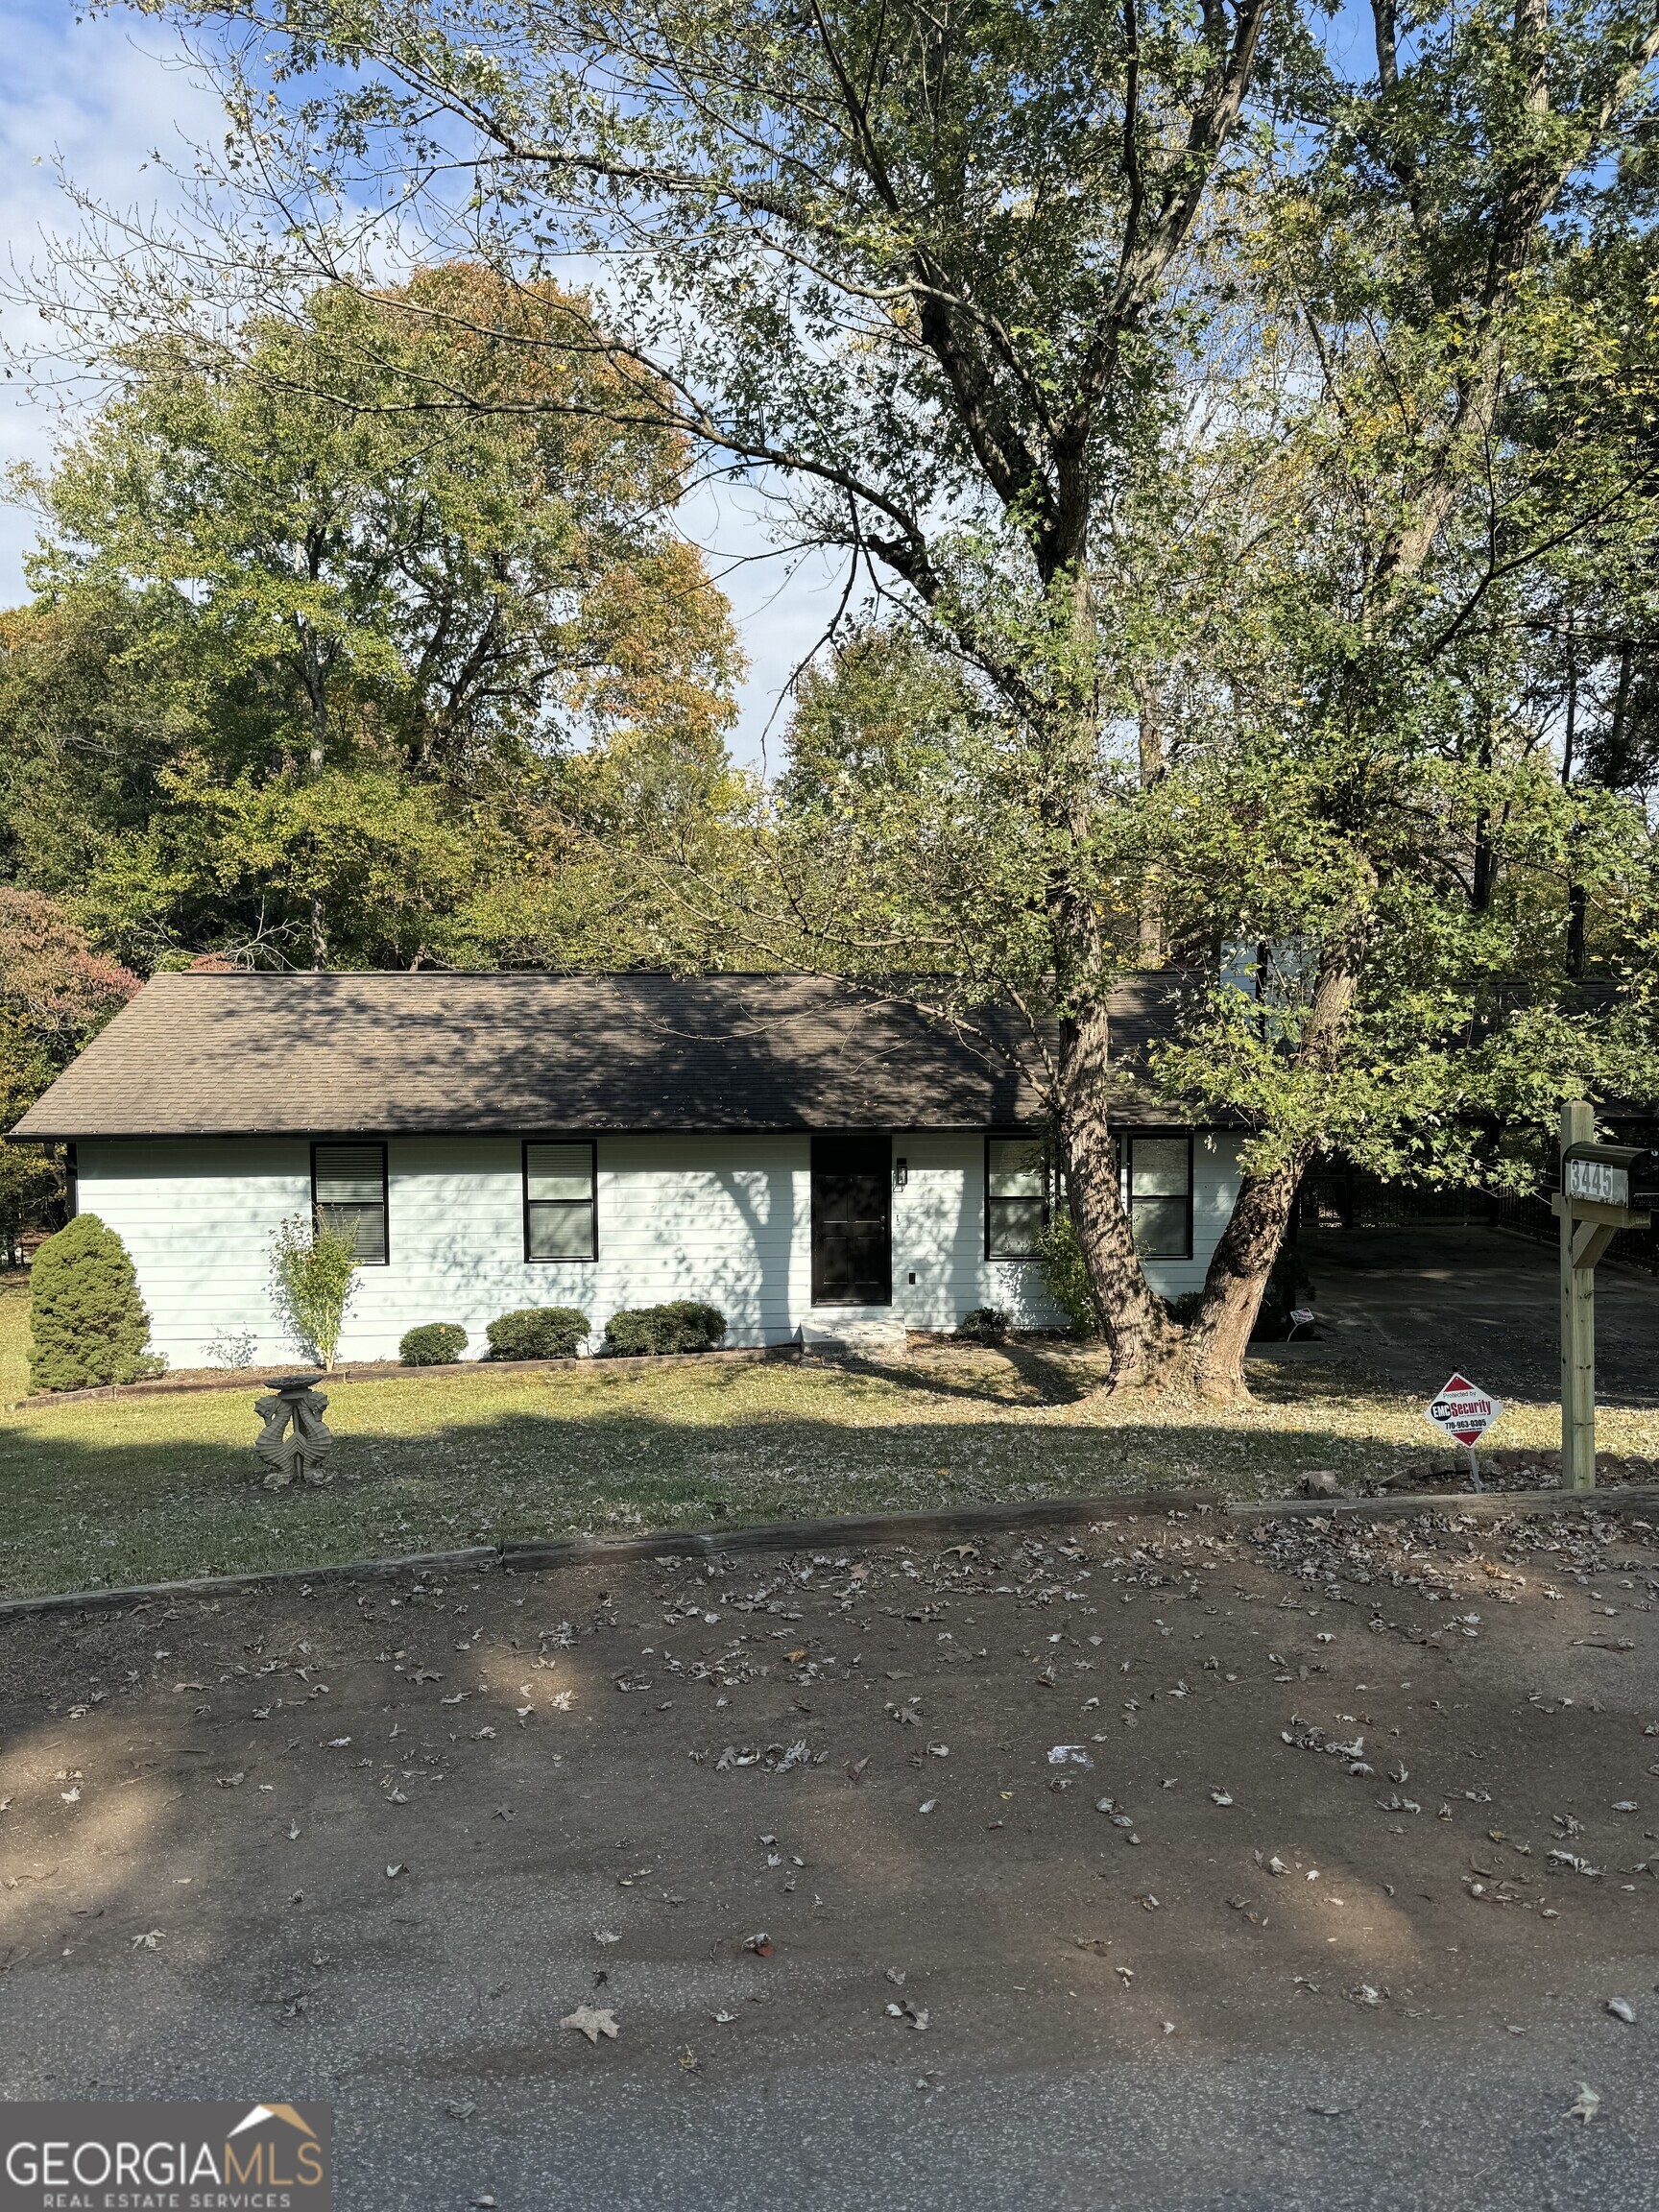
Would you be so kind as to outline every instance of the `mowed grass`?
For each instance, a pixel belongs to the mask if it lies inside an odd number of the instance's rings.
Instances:
[[[279,1494],[263,1490],[252,1453],[259,1384],[224,1393],[61,1405],[26,1402],[27,1286],[0,1286],[0,1585],[8,1595],[326,1563],[541,1536],[687,1527],[986,1501],[1207,1487],[1256,1497],[1288,1492],[1310,1466],[1358,1478],[1399,1466],[1402,1453],[1441,1460],[1415,1399],[1364,1386],[1343,1371],[1288,1361],[1252,1363],[1253,1401],[1227,1413],[1171,1401],[1115,1401],[1099,1394],[1100,1355],[1058,1344],[996,1352],[938,1345],[878,1366],[674,1364],[647,1370],[587,1367],[529,1377],[465,1365],[399,1380],[329,1385],[328,1424],[339,1437],[330,1487]],[[1649,1455],[1659,1449],[1659,1420],[1610,1410],[1601,1415],[1602,1449]],[[1559,1433],[1552,1407],[1517,1405],[1504,1415],[1503,1443],[1550,1450]]]

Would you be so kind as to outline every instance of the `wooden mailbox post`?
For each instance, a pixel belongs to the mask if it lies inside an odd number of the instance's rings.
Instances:
[[[1644,1148],[1596,1143],[1594,1109],[1581,1100],[1563,1106],[1560,1131],[1561,1187],[1551,1202],[1560,1223],[1562,1481],[1575,1490],[1591,1490],[1595,1484],[1594,1270],[1619,1229],[1647,1227],[1651,1214],[1632,1206],[1635,1174],[1651,1157]]]

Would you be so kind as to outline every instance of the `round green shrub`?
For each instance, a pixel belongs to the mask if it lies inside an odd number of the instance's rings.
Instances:
[[[652,1309],[627,1310],[615,1310],[607,1321],[602,1348],[605,1355],[613,1357],[643,1356],[656,1353],[658,1348]]]
[[[31,1271],[31,1384],[36,1391],[60,1391],[131,1382],[161,1371],[166,1361],[146,1352],[151,1320],[140,1297],[132,1261],[120,1237],[95,1214],[84,1213],[38,1248]]]
[[[419,1366],[448,1364],[457,1360],[469,1342],[468,1331],[456,1324],[434,1323],[417,1327],[404,1334],[399,1344],[399,1358],[404,1364]]]
[[[492,1359],[505,1360],[575,1358],[581,1344],[590,1334],[589,1318],[579,1310],[558,1307],[515,1310],[488,1325],[486,1333]]]
[[[985,1307],[971,1310],[962,1317],[954,1332],[956,1337],[966,1341],[998,1345],[1006,1340],[1011,1331],[1011,1317],[1005,1310],[996,1307]]]
[[[727,1330],[726,1316],[713,1307],[697,1301],[681,1300],[642,1309],[621,1309],[612,1314],[605,1327],[604,1351],[610,1357],[699,1353],[716,1348]]]

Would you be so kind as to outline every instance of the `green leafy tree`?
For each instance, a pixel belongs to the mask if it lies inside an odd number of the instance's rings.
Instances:
[[[281,1224],[272,1243],[271,1296],[279,1320],[297,1344],[309,1352],[325,1370],[333,1367],[348,1310],[357,1286],[355,1237],[351,1231],[321,1219],[296,1215]]]
[[[98,953],[85,934],[56,901],[0,884],[0,1133],[10,1130],[57,1075],[139,987],[139,977]],[[0,1242],[9,1262],[15,1265],[24,1233],[54,1218],[61,1222],[62,1176],[55,1160],[44,1146],[7,1144],[0,1152]]]
[[[1102,933],[1095,833],[1103,799],[1102,723],[1119,698],[1093,573],[1096,535],[1115,482],[1161,418],[1171,350],[1201,305],[1209,272],[1192,250],[1259,155],[1240,121],[1270,20],[1266,0],[1224,0],[1197,14],[1173,5],[981,0],[950,18],[854,0],[803,17],[790,0],[643,13],[625,4],[565,9],[510,1],[482,29],[472,11],[437,2],[409,10],[318,7],[296,36],[259,43],[307,83],[288,110],[230,70],[229,111],[258,136],[260,175],[306,174],[311,204],[337,184],[343,225],[308,230],[303,252],[345,270],[345,206],[382,197],[445,253],[456,236],[453,200],[428,188],[432,136],[452,133],[478,180],[464,227],[501,282],[525,289],[552,252],[580,252],[596,283],[561,336],[572,360],[601,362],[629,391],[620,421],[656,422],[737,472],[764,471],[791,494],[794,532],[877,572],[952,646],[995,699],[1022,755],[1015,779],[1040,830],[1043,888],[1009,984],[1046,1001],[1060,1042],[1042,1071],[1120,1381],[1145,1378],[1168,1332],[1136,1258],[1111,1162],[1106,1010],[1116,962]],[[149,297],[179,330],[195,323],[176,259]],[[470,421],[479,401],[434,377],[424,397]],[[98,277],[84,257],[74,267],[79,334]],[[182,11],[241,25],[257,13],[234,5]],[[493,315],[490,337],[512,349],[512,318]]]
[[[729,788],[723,743],[735,660],[725,605],[695,554],[665,526],[685,469],[684,445],[658,422],[619,426],[614,373],[548,349],[574,304],[551,284],[507,292],[477,266],[428,269],[385,295],[314,289],[298,323],[254,320],[234,355],[168,339],[131,340],[115,364],[122,390],[30,485],[46,525],[31,608],[9,618],[0,668],[0,716],[18,740],[6,775],[14,870],[51,889],[71,889],[92,926],[142,963],[212,948],[254,961],[390,965],[491,958],[501,912],[524,909],[518,889],[596,852],[602,829],[583,808],[614,757],[614,781],[655,777],[662,804],[641,836],[682,812],[717,806]],[[480,404],[466,416],[423,403],[434,383],[472,391]],[[495,321],[511,324],[511,345],[483,335]]]
[[[1471,1037],[1486,1038],[1505,982],[1555,989],[1572,964],[1570,905],[1556,894],[1594,868],[1608,886],[1641,869],[1645,826],[1627,805],[1563,805],[1557,731],[1540,722],[1524,639],[1540,573],[1568,547],[1594,545],[1609,514],[1651,499],[1638,440],[1602,411],[1561,405],[1565,381],[1606,356],[1607,320],[1575,300],[1574,264],[1620,227],[1611,155],[1649,128],[1659,25],[1616,8],[1558,12],[1519,0],[1513,7],[1434,12],[1416,20],[1405,45],[1392,10],[1375,10],[1375,74],[1358,84],[1312,66],[1293,91],[1317,151],[1268,205],[1266,295],[1309,340],[1277,399],[1270,459],[1255,481],[1244,683],[1233,686],[1231,726],[1160,801],[1194,907],[1235,936],[1291,939],[1297,954],[1284,1007],[1219,1050],[1225,1018],[1182,1067],[1202,1094],[1243,1096],[1259,1132],[1183,1358],[1201,1390],[1226,1396],[1241,1387],[1241,1358],[1305,1168],[1333,1145],[1435,1154],[1479,1097],[1456,1065]],[[1557,412],[1549,435],[1537,435],[1540,407]]]

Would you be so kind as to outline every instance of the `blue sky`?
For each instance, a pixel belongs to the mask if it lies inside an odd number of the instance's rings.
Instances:
[[[55,160],[106,203],[152,210],[166,180],[143,166],[150,148],[212,137],[221,127],[212,99],[192,81],[165,26],[118,14],[78,24],[64,0],[0,0],[0,36],[7,56],[6,95],[0,106],[0,228],[15,263],[28,264],[47,252],[50,234],[71,228],[74,214],[56,185]],[[773,553],[760,500],[749,490],[707,489],[693,493],[682,513],[683,526],[703,548],[733,605],[750,666],[733,750],[745,761],[757,761],[770,723],[770,757],[777,761],[781,691],[835,610],[840,583],[819,560],[795,566]],[[63,418],[12,386],[0,405],[0,466],[45,459]],[[13,504],[0,504],[0,604],[12,604],[25,594],[23,562],[35,536],[31,515]],[[16,337],[28,338],[16,309],[6,318]]]

